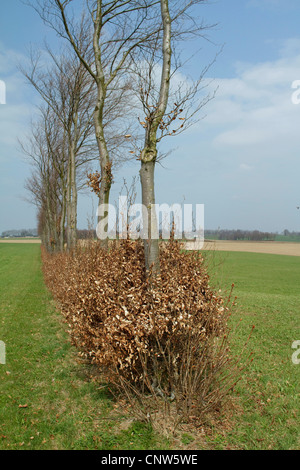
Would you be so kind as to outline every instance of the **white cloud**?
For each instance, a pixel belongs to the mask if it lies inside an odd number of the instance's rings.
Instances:
[[[300,53],[300,38],[288,38],[284,43],[280,45],[279,52],[280,56],[284,58],[291,57],[295,57],[299,55]]]
[[[254,168],[249,165],[244,163],[243,163],[239,165],[241,166],[239,167],[241,171],[245,171],[247,172],[252,170]]]
[[[207,118],[201,122],[201,127],[205,129],[213,129],[214,135],[213,144],[217,147],[224,146],[268,145],[272,147],[276,156],[278,146],[284,146],[288,149],[298,144],[298,140],[300,124],[300,106],[293,105],[291,97],[293,93],[292,84],[295,80],[300,79],[300,50],[298,55],[281,58],[275,61],[256,64],[237,64],[236,77],[231,79],[221,79],[215,80],[219,87],[216,98],[207,106]]]
[[[0,157],[1,161],[11,157],[8,150],[6,150],[6,146],[10,146],[15,149],[17,145],[17,139],[21,137],[28,126],[29,121],[35,110],[35,105],[37,102],[37,98],[34,94],[18,69],[18,63],[24,63],[28,59],[14,50],[7,50],[0,42],[0,78],[5,83],[6,93],[6,104],[0,105],[0,144],[1,152]]]
[[[26,59],[16,51],[5,49],[0,42],[0,80],[5,81],[6,95],[6,104],[0,105],[0,163],[1,167],[0,180],[0,204],[1,210],[0,217],[1,231],[11,227],[36,225],[35,210],[22,200],[24,196],[24,182],[26,177],[29,176],[30,168],[25,162],[24,158],[19,149],[18,139],[22,140],[28,131],[30,120],[35,111],[35,103],[37,103],[37,98],[25,81],[21,73],[18,71],[17,64],[21,62],[24,64]]]
[[[12,50],[6,49],[0,42],[0,74],[1,78],[3,78],[15,72],[16,68],[16,65],[19,61],[21,57],[14,51]]]
[[[260,63],[236,63],[236,73],[232,78],[216,79],[212,87],[219,86],[216,96],[205,108],[206,117],[189,130],[178,154],[182,164],[177,169],[185,176],[189,167],[188,182],[196,181],[195,188],[192,183],[185,189],[187,198],[196,199],[206,204],[207,226],[242,227],[252,228],[259,225],[263,230],[282,230],[287,226],[292,230],[299,229],[292,210],[299,198],[299,180],[300,166],[299,153],[300,105],[292,104],[292,94],[296,91],[292,87],[293,82],[300,79],[300,51],[286,56],[278,55],[277,60]],[[292,52],[292,43],[297,44],[297,39],[280,45],[282,51],[286,47]],[[220,213],[220,202],[225,209]]]

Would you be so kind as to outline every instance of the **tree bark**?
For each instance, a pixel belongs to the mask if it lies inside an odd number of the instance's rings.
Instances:
[[[146,239],[144,239],[145,265],[147,273],[151,267],[154,273],[159,273],[160,269],[159,256],[159,243],[157,217],[155,210],[155,193],[154,184],[155,162],[153,158],[147,162],[145,158],[141,164],[140,175],[142,190],[142,203],[147,209],[147,221],[144,221],[144,231],[147,235]]]
[[[110,188],[111,190],[112,180],[111,163],[104,133],[103,122],[104,107],[105,103],[107,90],[102,63],[102,53],[100,43],[100,39],[102,28],[102,0],[97,0],[96,18],[94,22],[93,46],[95,61],[97,92],[97,101],[94,114],[95,133],[99,152],[101,175],[101,179],[98,197],[99,197],[99,205],[109,204]],[[104,248],[108,247],[108,225],[106,225],[104,230],[107,235],[100,243]],[[103,215],[98,218],[98,223],[105,218],[108,217],[108,212],[105,210]]]
[[[67,246],[68,250],[72,250],[76,247],[77,237],[77,201],[78,197],[77,195],[76,172],[76,160],[74,148],[74,141],[70,145],[69,167],[68,170],[68,187],[67,210]]]
[[[140,172],[142,191],[142,203],[147,209],[148,228],[147,226],[148,236],[144,242],[146,271],[149,271],[152,264],[154,273],[159,274],[160,270],[159,251],[159,242],[157,218],[155,212],[155,196],[154,173],[157,156],[157,131],[160,124],[166,111],[169,95],[172,51],[171,48],[171,20],[169,10],[168,0],[161,0],[161,14],[163,25],[163,42],[162,46],[163,52],[163,63],[158,104],[155,110],[147,120],[147,125],[144,148],[141,154],[141,168]]]
[[[112,183],[112,177],[111,164],[108,151],[104,134],[103,123],[103,110],[105,98],[100,84],[100,89],[98,92],[98,98],[97,105],[95,109],[94,117],[96,137],[100,158],[101,180],[100,184],[98,197],[99,205],[108,205],[109,203],[110,191]],[[108,213],[105,209],[104,214],[98,217],[98,224],[102,220],[108,217]],[[100,242],[103,247],[106,248],[108,247],[108,237],[100,241]],[[107,235],[108,236],[108,225],[106,225],[104,230]]]

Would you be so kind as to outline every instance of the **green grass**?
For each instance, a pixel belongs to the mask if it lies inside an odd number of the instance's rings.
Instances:
[[[277,234],[275,237],[275,241],[286,242],[295,242],[299,243],[300,241],[300,236],[298,235],[292,235],[294,234],[286,235],[281,235]]]
[[[57,449],[61,450],[78,449],[158,449],[163,443],[157,441],[152,429],[142,423],[121,422],[117,414],[113,412],[115,403],[108,391],[91,379],[91,368],[79,362],[77,354],[69,343],[67,327],[62,321],[61,315],[55,310],[51,298],[44,285],[41,270],[40,249],[39,245],[21,244],[2,244],[0,248],[0,339],[6,343],[6,365],[0,365],[0,449]]]
[[[246,253],[208,252],[212,282],[226,291],[235,282],[234,292],[237,297],[238,307],[232,318],[233,326],[243,319],[232,338],[232,352],[238,352],[247,338],[253,324],[255,329],[246,353],[254,352],[254,360],[246,369],[232,396],[234,409],[224,423],[216,422],[198,439],[193,429],[186,428],[181,437],[167,441],[154,433],[150,427],[138,422],[130,422],[125,410],[121,410],[123,418],[116,413],[114,401],[105,386],[101,388],[98,381],[93,381],[91,368],[79,360],[76,352],[69,342],[67,327],[54,307],[51,297],[44,285],[41,271],[40,246],[28,244],[0,244],[0,339],[6,343],[7,360],[5,365],[0,365],[0,449],[101,449],[105,450],[140,449],[162,449],[184,447],[216,449],[300,449],[299,429],[300,367],[292,363],[292,342],[300,339],[300,293],[300,266],[298,257]]]
[[[212,445],[222,448],[227,446],[242,449],[300,449],[299,403],[300,399],[300,365],[292,364],[292,342],[300,339],[300,261],[298,257],[247,253],[220,252],[210,255],[212,281],[218,286],[228,288],[233,282],[235,285],[234,292],[237,297],[238,308],[232,319],[233,326],[242,319],[232,338],[232,350],[238,353],[246,339],[252,325],[256,325],[246,352],[254,352],[254,360],[244,372],[236,390],[244,411],[235,417],[232,430],[217,438],[216,442],[212,438]]]

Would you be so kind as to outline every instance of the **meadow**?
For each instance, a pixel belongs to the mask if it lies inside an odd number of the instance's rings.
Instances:
[[[8,244],[0,244],[0,339],[6,343],[6,365],[0,365],[0,449],[94,449],[117,450],[144,449],[215,449],[288,450],[300,448],[299,406],[300,390],[300,366],[292,363],[292,343],[300,338],[300,292],[300,269],[298,257],[240,252],[218,252],[210,251],[205,254],[211,274],[211,282],[226,293],[233,282],[237,305],[231,319],[233,329],[231,341],[233,354],[240,352],[254,324],[255,326],[244,356],[253,353],[253,362],[247,365],[226,408],[219,416],[197,432],[188,426],[175,436],[161,436],[148,425],[132,420],[124,403],[115,401],[106,386],[100,382],[93,368],[80,359],[69,341],[68,328],[45,287],[41,269],[40,246],[36,244]]]
[[[240,398],[242,412],[235,415],[233,428],[213,438],[221,448],[227,445],[243,449],[300,449],[300,426],[299,413],[300,391],[300,365],[293,364],[292,359],[293,350],[292,345],[294,341],[300,339],[300,266],[298,257],[266,254],[227,252],[209,253],[209,262],[212,272],[212,279],[216,286],[224,287],[234,283],[234,291],[237,298],[237,307],[232,319],[234,331],[232,335],[232,346],[235,351],[241,350],[251,326],[255,326],[247,350],[253,353],[253,361],[244,372],[235,392]]]

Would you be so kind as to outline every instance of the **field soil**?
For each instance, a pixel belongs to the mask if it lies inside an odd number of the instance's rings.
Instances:
[[[32,239],[30,238],[26,239],[18,238],[14,238],[12,239],[0,239],[0,243],[20,243],[41,244],[41,240],[39,239]]]
[[[264,241],[260,242],[254,241],[255,242],[247,241],[232,241],[210,240],[205,240],[202,250],[220,251],[248,252],[270,254],[286,255],[295,256],[300,256],[300,243],[286,242]],[[185,242],[185,249],[190,250],[195,250],[199,249],[198,243],[193,241],[194,242]]]
[[[205,240],[204,245],[202,246],[193,241],[194,242],[186,242],[184,246],[186,250],[199,250],[199,249],[215,251],[249,252],[257,253],[272,254],[295,256],[300,256],[300,243],[286,242],[264,241],[260,242],[254,241],[235,241]],[[42,240],[38,239],[1,239],[0,243],[27,243],[40,244]]]

